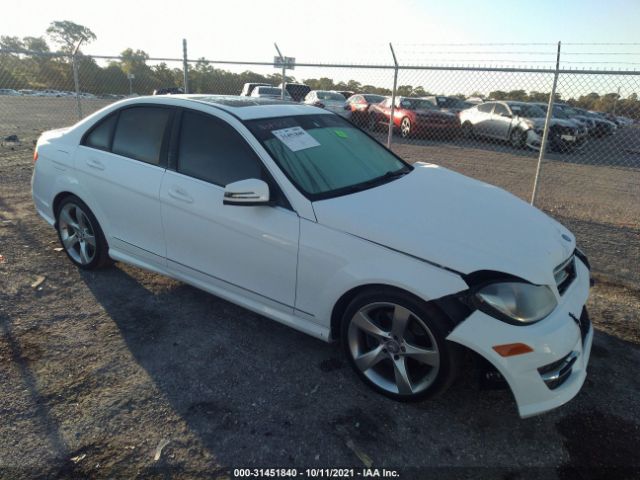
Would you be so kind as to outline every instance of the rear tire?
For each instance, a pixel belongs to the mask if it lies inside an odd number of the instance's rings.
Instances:
[[[111,263],[108,254],[108,246],[100,225],[94,215],[89,208],[81,199],[74,195],[69,195],[63,199],[56,211],[56,228],[61,245],[70,260],[81,269],[92,270],[103,267]]]
[[[433,396],[446,390],[457,376],[462,356],[462,349],[446,339],[452,325],[449,320],[439,309],[407,293],[389,288],[379,288],[366,291],[356,296],[346,309],[342,319],[341,330],[342,345],[349,362],[358,376],[372,389],[397,401],[418,401]]]

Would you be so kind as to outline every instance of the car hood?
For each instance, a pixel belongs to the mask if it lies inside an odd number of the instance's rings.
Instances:
[[[482,270],[491,270],[511,274],[536,284],[554,284],[553,269],[568,258],[575,248],[575,238],[567,229],[540,211],[504,190],[434,165],[418,163],[412,172],[391,182],[357,193],[315,202],[313,206],[319,223],[329,227],[464,274]]]

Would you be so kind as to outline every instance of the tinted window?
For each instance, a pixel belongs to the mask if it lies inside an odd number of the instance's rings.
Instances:
[[[178,156],[178,172],[222,186],[237,181],[252,178],[262,178],[262,172],[261,163],[254,152],[236,130],[225,122],[209,115],[185,111],[182,117]]]
[[[114,153],[152,164],[159,165],[160,157],[165,131],[170,118],[171,110],[157,107],[137,107],[125,109],[120,112],[112,149]]]
[[[500,104],[496,104],[495,107],[494,111],[493,113],[497,115],[509,115],[509,113],[507,109],[504,105]]]
[[[478,111],[486,113],[490,113],[494,105],[493,103],[486,103],[478,105]]]
[[[117,115],[111,115],[104,119],[90,131],[85,140],[84,145],[103,150],[110,150],[111,144],[111,140],[113,136],[113,132],[117,119]]]

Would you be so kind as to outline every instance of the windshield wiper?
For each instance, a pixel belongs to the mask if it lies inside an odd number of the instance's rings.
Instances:
[[[349,193],[357,192],[363,190],[379,185],[386,183],[391,180],[397,178],[406,174],[411,171],[411,167],[403,167],[398,170],[394,171],[388,171],[384,174],[364,182],[360,183],[347,187],[345,187],[344,192]]]

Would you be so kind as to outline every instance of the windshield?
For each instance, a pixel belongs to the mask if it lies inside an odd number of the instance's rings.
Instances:
[[[514,114],[522,117],[533,118],[538,118],[546,116],[544,111],[540,108],[538,106],[525,104],[509,104],[511,109]]]
[[[331,100],[344,102],[345,98],[342,94],[334,92],[322,91],[317,91],[316,94],[318,99],[321,100]]]
[[[410,171],[410,167],[377,142],[347,121],[336,115],[320,114],[250,120],[244,123],[267,150],[278,165],[299,190],[312,200],[337,196],[372,187],[390,180],[393,174],[400,174]]]
[[[411,110],[437,110],[437,107],[427,100],[423,99],[407,98],[402,98],[398,107]]]

